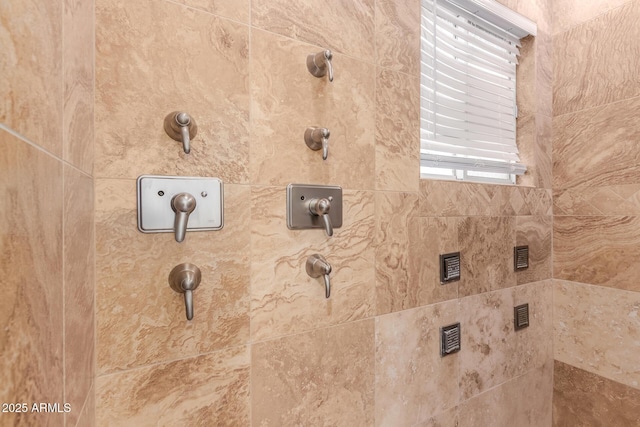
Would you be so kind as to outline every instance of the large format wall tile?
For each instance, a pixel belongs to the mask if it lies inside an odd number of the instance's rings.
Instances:
[[[246,183],[248,179],[249,130],[248,45],[249,32],[248,27],[166,1],[145,0],[129,3],[122,0],[99,0],[96,9],[97,28],[96,75],[96,177],[133,178],[143,174],[154,174],[219,177],[226,183]],[[191,143],[191,154],[185,154],[180,143],[173,140],[163,131],[163,118],[175,109],[188,112],[198,124],[198,134]]]
[[[632,0],[590,0],[586,2],[583,0],[555,0],[551,2],[553,17],[553,34],[564,32],[572,27],[586,22],[606,13],[610,10],[620,6]]]
[[[418,76],[420,75],[420,60],[421,6],[419,0],[376,0],[376,65]]]
[[[552,291],[551,282],[546,281],[463,298],[460,301],[460,316],[462,337],[460,359],[460,387],[461,399],[465,400],[535,368],[539,368],[552,359]],[[513,306],[529,303],[530,326],[520,331],[514,331],[514,315]]]
[[[0,71],[3,83],[0,87],[0,122],[58,156],[62,156],[62,107],[63,92],[62,75],[62,1],[8,0],[0,3]]]
[[[640,95],[640,76],[637,71],[640,65],[640,58],[637,54],[637,41],[640,37],[640,26],[636,25],[640,17],[640,2],[632,1],[595,19],[554,37],[554,86],[553,107],[555,116],[630,98]]]
[[[251,366],[252,426],[319,425],[372,426],[374,419],[374,346],[374,320],[370,319],[265,342],[252,345]]]
[[[94,29],[94,0],[64,0],[63,36],[64,80],[64,120],[62,156],[67,161],[89,174],[93,173],[94,147],[94,52],[95,48]]]
[[[62,166],[55,159],[4,131],[0,131],[0,144],[2,151],[0,158],[0,191],[4,199],[0,213],[0,273],[2,277],[3,293],[0,304],[0,403],[63,402],[63,262],[62,243],[63,211]],[[1,425],[62,425],[63,414],[37,413],[0,413]]]
[[[552,422],[553,365],[551,359],[546,364],[508,382],[479,395],[461,404],[459,408],[459,423],[455,426],[462,427],[516,426],[521,427],[549,427]],[[569,423],[561,427],[575,426],[577,424]]]
[[[529,269],[517,271],[516,274],[517,284],[523,284],[552,278],[552,259],[551,255],[552,243],[552,230],[553,216],[520,216],[516,218],[516,246],[529,245]]]
[[[554,188],[563,189],[574,187],[595,187],[628,184],[640,184],[640,149],[637,142],[640,138],[640,125],[637,120],[629,119],[629,112],[640,110],[640,98],[634,98],[558,117],[553,119],[553,174]]]
[[[554,289],[554,345],[555,359],[560,361],[635,388],[640,390],[640,373],[638,369],[638,357],[640,347],[640,293],[569,282],[556,281]]]
[[[621,215],[636,216],[640,215],[640,183],[636,184],[627,184],[599,187],[576,187],[568,189],[554,191],[554,213],[557,215]]]
[[[458,294],[459,281],[451,282],[443,285],[440,280],[440,255],[459,251],[459,225],[462,219],[441,217],[443,218],[418,218],[410,219],[409,236],[409,255],[411,276],[406,293],[410,302],[403,305],[414,306],[421,306],[447,300],[456,299]]]
[[[555,361],[554,368],[553,403],[553,427],[577,426],[606,427],[627,427],[640,425],[640,390],[629,387],[559,361]]]
[[[550,189],[499,185],[493,185],[463,182],[421,179],[419,197],[419,216],[506,216],[529,215],[552,215],[552,198]]]
[[[250,0],[175,0],[176,2],[214,14],[235,20],[249,25],[250,9]]]
[[[320,2],[312,0],[252,0],[252,26],[312,44],[323,49],[330,49],[370,62],[374,62],[374,49],[375,43],[374,36],[375,24],[374,20],[375,10],[373,0],[354,0],[346,2],[339,1],[333,2]],[[339,68],[336,68],[336,78],[339,78]]]
[[[97,378],[97,412],[96,417],[98,426],[118,425],[153,426],[249,426],[249,380],[250,372],[248,347],[242,346],[218,351],[210,354],[141,368]]]
[[[401,73],[378,68],[376,84],[375,141],[375,162],[376,190],[401,191],[417,191],[420,179],[419,154],[420,101],[419,76],[411,76]]]
[[[94,193],[93,179],[68,166],[64,166],[64,311],[65,369],[65,402],[71,403],[72,411],[66,415],[66,424],[74,426],[79,417],[81,409],[92,386],[95,373],[94,356],[94,327],[95,323],[94,306],[94,272],[95,268],[94,255],[95,250],[94,229]]]
[[[81,413],[79,414],[77,423],[75,425],[78,427],[92,427],[96,426],[95,386],[93,386],[88,394]],[[67,419],[69,419],[69,415],[67,415]]]
[[[513,249],[515,242],[515,217],[467,217],[461,219],[458,225],[458,249],[461,253],[461,277],[458,287],[459,297],[515,286],[517,281],[513,266]]]
[[[622,289],[640,291],[640,284],[637,279],[640,274],[640,217],[632,216],[556,216],[554,220],[553,252],[554,256],[554,278]]]
[[[336,75],[333,82],[313,77],[306,69],[306,56],[315,50],[312,46],[259,30],[252,30],[251,91],[252,95],[251,162],[251,180],[252,184],[283,185],[293,182],[308,182],[338,185],[350,189],[374,189],[374,163],[375,157],[374,136],[375,66],[337,54],[333,59]],[[330,131],[328,159],[323,161],[322,152],[309,149],[304,141],[305,129],[310,126],[327,127]]]
[[[459,397],[459,386],[456,380],[459,373],[459,353],[443,358],[440,354],[440,328],[458,321],[458,301],[452,301],[381,316],[376,319],[376,376],[375,393],[376,399],[375,416],[376,426],[398,426],[421,425],[433,417],[457,405]]]
[[[251,228],[252,233],[251,284],[251,340],[256,341],[346,322],[372,316],[375,308],[374,231],[374,198],[371,192],[343,191],[343,224],[341,228],[335,228],[333,237],[328,238],[323,229],[288,230],[286,224],[286,191],[284,187],[252,187],[252,205]],[[306,258],[315,253],[323,255],[332,266],[331,279],[331,297],[326,299],[323,279],[308,277],[305,267]]]
[[[136,183],[132,180],[97,180],[96,205],[97,337],[98,373],[106,373],[199,354],[247,342],[249,335],[249,264],[250,230],[246,225],[250,218],[250,190],[247,186],[224,185],[225,225],[221,231],[188,232],[184,242],[177,244],[172,233],[143,234],[138,231],[136,223]],[[168,285],[168,276],[173,267],[184,262],[189,262],[198,266],[202,272],[202,282],[194,294],[194,320],[186,321],[183,296],[173,291]]]
[[[412,248],[407,244],[411,236],[410,224],[416,213],[418,201],[417,196],[413,193],[376,192],[375,199],[375,273],[376,314],[382,314],[423,305],[419,294],[420,290],[417,281],[417,274],[411,261]]]

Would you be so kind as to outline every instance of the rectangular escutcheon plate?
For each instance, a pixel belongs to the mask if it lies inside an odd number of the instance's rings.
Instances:
[[[196,207],[189,216],[187,231],[199,231],[218,230],[223,227],[223,185],[221,180],[217,178],[162,176],[143,175],[137,179],[138,213],[138,228],[142,233],[174,232],[175,213],[171,206],[172,198],[177,194],[185,192],[191,194],[196,200]]]
[[[330,201],[329,215],[333,228],[341,228],[343,220],[342,216],[342,188],[338,186],[312,185],[299,184],[289,184],[287,187],[287,225],[289,229],[303,229],[324,228],[324,225],[320,217],[311,213],[309,209],[309,203],[314,199],[326,199]]]

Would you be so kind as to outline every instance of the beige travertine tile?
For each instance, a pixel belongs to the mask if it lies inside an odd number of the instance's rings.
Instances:
[[[420,54],[421,6],[419,0],[379,0],[375,1],[376,9],[376,30],[375,34],[376,48],[376,64],[382,67],[419,76],[420,72]]]
[[[375,393],[376,399],[375,416],[376,426],[398,426],[423,425],[431,418],[457,405],[459,397],[459,384],[454,380],[459,374],[459,353],[446,357],[440,356],[440,328],[458,322],[458,301],[451,301],[376,317],[376,370]]]
[[[411,231],[411,222],[416,213],[418,202],[417,194],[411,193],[376,192],[375,197],[375,273],[376,314],[382,314],[414,307],[421,305],[419,293],[420,291],[415,265],[411,258],[414,248],[410,246]]]
[[[64,0],[63,40],[64,80],[64,119],[62,156],[67,161],[89,174],[93,174],[94,148],[94,52],[95,48],[94,29],[94,0]]]
[[[419,121],[420,109],[419,76],[409,76],[403,73],[378,68],[376,84],[375,143],[375,162],[376,190],[403,191],[417,191],[420,179],[419,156]]]
[[[521,376],[477,396],[461,404],[459,408],[459,427],[511,426],[526,427],[541,427],[550,426],[552,421],[553,364],[551,360],[543,366],[532,370]]]
[[[374,319],[369,319],[256,344],[252,348],[251,392],[252,402],[252,426],[320,425],[371,426],[374,421],[374,384],[375,354]]]
[[[554,345],[555,359],[640,390],[640,373],[637,368],[640,345],[640,293],[556,280],[554,290]]]
[[[564,190],[556,190],[554,194],[554,212],[559,215],[640,215],[640,184],[628,184],[600,187],[576,187]]]
[[[536,103],[536,114],[541,114],[548,117],[553,117],[553,111],[553,37],[547,32],[538,32],[535,38],[536,50],[536,73],[535,77]]]
[[[587,1],[579,0],[554,0],[550,2],[553,18],[552,26],[553,34],[564,32],[570,28],[587,22],[601,15],[605,14],[610,10],[629,2],[631,0],[591,0]]]
[[[72,407],[72,413],[82,412],[77,416],[78,420],[76,424],[72,424],[68,421],[72,418],[68,413],[66,417],[68,426],[87,427],[94,427],[96,423],[95,390],[93,384],[85,402],[83,407],[79,409]]]
[[[517,185],[522,186],[532,187],[536,184],[536,180],[538,175],[538,169],[536,163],[536,147],[537,143],[536,124],[536,115],[528,115],[526,116],[520,115],[516,122],[517,144],[521,163],[527,167],[525,174],[516,177],[516,181]]]
[[[250,9],[250,0],[173,0],[179,3],[217,15],[235,20],[249,25]]]
[[[640,110],[640,97],[619,102],[558,117],[553,118],[553,187],[559,189],[565,189],[573,187],[587,187],[630,184],[640,184],[640,166],[636,160],[640,154],[637,141],[640,137],[640,125],[637,121],[628,119],[630,112]]]
[[[249,143],[248,27],[166,1],[142,0],[132,3],[121,0],[101,0],[96,7],[96,80],[96,176],[114,178],[134,178],[143,174],[157,174],[191,176],[217,176],[227,183],[248,183],[248,165]],[[191,144],[191,154],[185,154],[180,143],[171,139],[163,130],[163,119],[169,113],[177,110],[187,111],[198,124],[198,133]]]
[[[515,241],[515,217],[467,217],[461,219],[458,224],[458,249],[461,253],[461,279],[458,286],[458,293],[460,297],[471,295],[516,285],[516,277],[513,268],[513,248]]]
[[[536,116],[536,142],[534,152],[534,158],[536,169],[535,186],[540,188],[551,189],[553,185],[553,164],[552,160],[553,134],[553,129],[552,118],[549,116],[538,114]]]
[[[527,36],[521,40],[520,55],[518,59],[518,64],[516,68],[516,101],[518,109],[518,118],[516,123],[519,124],[522,118],[532,116],[536,113],[537,103],[537,96],[536,87],[537,77],[536,72],[538,63],[537,52],[540,46],[540,42],[538,38],[533,36]],[[521,134],[517,131],[517,138]],[[518,147],[522,147],[520,143]]]
[[[8,0],[0,3],[0,74],[4,83],[0,86],[0,122],[58,156],[62,156],[62,106],[61,101],[63,96],[62,73],[62,1],[43,2],[32,0]]]
[[[174,426],[185,425],[235,425],[249,426],[250,409],[249,402],[250,351],[248,346],[242,346],[225,349],[206,355],[165,363],[105,376],[98,377],[96,393],[97,406],[96,425]]]
[[[495,386],[535,368],[539,368],[552,358],[552,333],[551,310],[552,287],[550,282],[538,282],[531,284],[467,297],[460,300],[461,333],[462,337],[460,357],[460,385],[461,399],[466,400]],[[514,328],[514,306],[529,303],[530,319],[530,327],[516,332]]]
[[[554,220],[553,248],[554,258],[554,278],[622,289],[640,291],[640,284],[636,279],[640,274],[640,218],[636,216],[556,216]]]
[[[569,425],[592,426],[627,426],[640,425],[640,390],[626,386],[561,362],[555,360],[554,369],[553,412],[553,427],[564,427]]]
[[[55,159],[0,129],[0,144],[2,151],[0,158],[0,192],[4,199],[0,215],[0,273],[2,277],[3,293],[0,304],[0,403],[63,402],[63,264],[62,241],[63,210],[62,167]],[[2,413],[2,425],[62,425],[63,415],[55,413]]]
[[[640,59],[637,54],[637,41],[640,37],[640,27],[636,25],[640,17],[640,2],[632,1],[595,19],[561,34],[556,35],[553,40],[554,85],[553,104],[555,116],[630,98],[640,95],[640,75],[637,71],[640,65]]]
[[[459,251],[459,218],[442,218],[410,218],[409,223],[409,270],[411,274],[409,285],[406,292],[411,298],[403,304],[403,308],[407,308],[431,304],[442,301],[458,298],[458,286],[460,282],[451,282],[444,285],[440,283],[440,267],[439,263],[440,255]],[[380,299],[380,292],[377,298]]]
[[[323,229],[288,230],[286,218],[286,189],[282,187],[252,187],[251,226],[251,336],[253,341],[262,340],[364,318],[374,314],[375,306],[374,199],[373,192],[343,190],[343,224],[341,228],[335,228],[333,237],[327,237]],[[331,282],[331,297],[326,300],[324,284],[321,278],[313,279],[306,274],[305,264],[307,257],[315,253],[322,255],[332,265]]]
[[[355,0],[347,2],[319,2],[311,0],[253,0],[251,4],[252,9],[251,20],[253,26],[291,38],[306,42],[325,49],[329,49],[370,62],[374,62],[375,30],[375,24],[374,19],[375,9],[373,0]],[[336,79],[339,78],[340,69],[336,67]]]
[[[521,270],[516,272],[517,285],[548,279],[552,277],[552,236],[553,216],[520,216],[516,218],[516,246],[529,245],[529,267],[525,270]]]
[[[71,404],[72,412],[66,415],[66,424],[75,426],[81,409],[92,386],[95,373],[94,352],[95,323],[94,302],[95,275],[94,204],[94,194],[93,179],[66,165],[64,171],[64,291],[65,388],[66,393],[64,402]]]
[[[252,99],[251,156],[250,164],[251,182],[255,184],[284,185],[293,182],[312,182],[320,184],[340,185],[349,189],[373,189],[374,185],[375,69],[373,65],[336,54],[333,61],[336,71],[334,82],[313,77],[306,69],[306,56],[314,50],[312,46],[262,31],[253,29],[252,34],[251,89]],[[322,152],[309,149],[304,141],[305,129],[310,126],[327,127],[330,131],[328,159],[323,161]]]
[[[250,230],[247,226],[250,219],[250,190],[247,186],[224,185],[225,224],[221,231],[189,232],[182,243],[176,243],[172,233],[142,234],[136,228],[136,183],[132,180],[98,180],[96,187],[97,354],[98,372],[102,374],[203,353],[247,342],[249,335],[249,266]],[[194,294],[194,320],[186,321],[183,296],[173,291],[168,285],[168,276],[173,267],[184,262],[189,262],[198,266],[202,272],[202,282]]]

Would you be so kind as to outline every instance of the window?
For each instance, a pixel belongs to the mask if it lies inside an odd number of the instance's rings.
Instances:
[[[421,51],[421,176],[427,178],[456,179],[509,183],[514,183],[516,175],[524,174],[526,166],[520,163],[516,141],[516,73],[519,39],[528,34],[535,34],[535,24],[492,0],[422,0]]]

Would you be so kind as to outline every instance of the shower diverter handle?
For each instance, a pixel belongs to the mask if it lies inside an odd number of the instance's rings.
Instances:
[[[323,222],[325,231],[328,237],[333,235],[333,228],[331,220],[329,214],[331,206],[331,201],[326,198],[321,198],[319,199],[313,199],[309,201],[309,210],[312,215],[316,216],[320,216]]]

